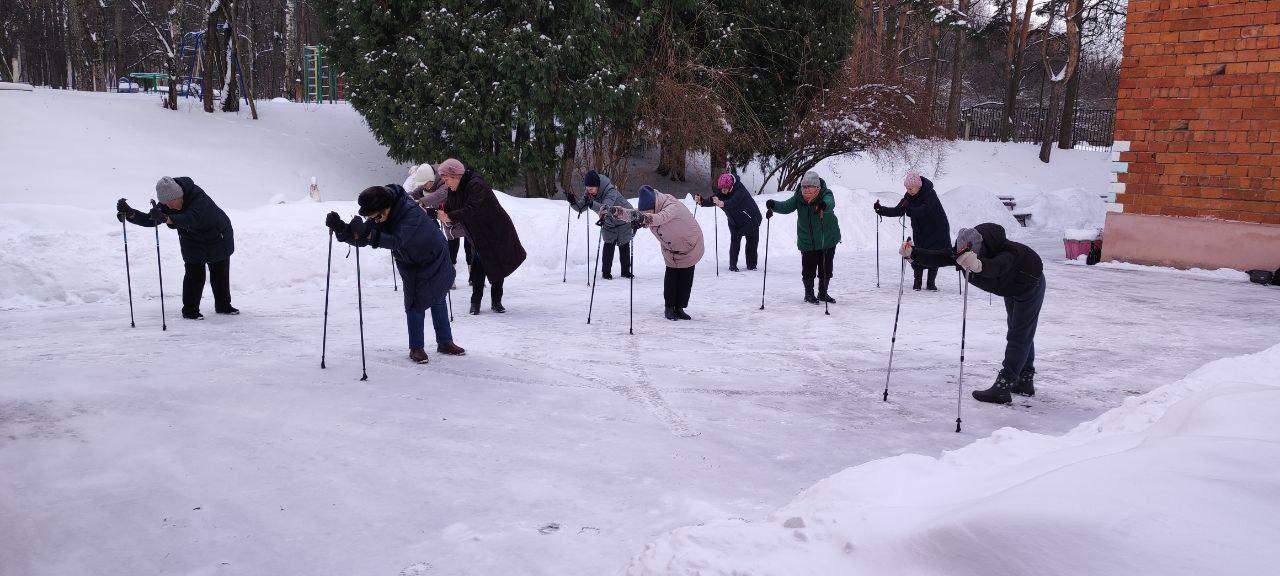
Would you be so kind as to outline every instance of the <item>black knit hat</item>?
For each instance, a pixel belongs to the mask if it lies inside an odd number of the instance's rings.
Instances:
[[[393,203],[393,195],[385,186],[376,186],[365,189],[358,195],[359,215],[367,217],[383,210],[391,207]]]

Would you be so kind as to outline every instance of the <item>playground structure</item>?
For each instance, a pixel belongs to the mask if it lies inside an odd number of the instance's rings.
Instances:
[[[203,60],[201,53],[205,40],[205,31],[184,33],[179,50],[179,55],[185,74],[179,78],[179,94],[186,97],[203,98]],[[251,104],[248,89],[247,91],[238,56],[233,52],[229,62],[238,84],[239,93],[247,104]],[[221,25],[219,31],[227,32],[227,25]]]
[[[302,102],[321,103],[325,101],[332,103],[345,98],[343,80],[342,75],[335,72],[329,61],[328,48],[321,44],[303,46],[302,68]]]

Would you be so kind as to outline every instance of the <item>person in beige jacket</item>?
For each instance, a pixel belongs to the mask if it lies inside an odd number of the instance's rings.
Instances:
[[[704,253],[703,232],[689,209],[671,195],[659,192],[647,185],[640,188],[638,199],[638,211],[631,211],[621,207],[613,207],[615,218],[631,221],[634,228],[648,228],[659,242],[666,265],[664,285],[665,317],[670,320],[692,320],[684,310],[688,305],[694,278],[695,265],[700,261]]]

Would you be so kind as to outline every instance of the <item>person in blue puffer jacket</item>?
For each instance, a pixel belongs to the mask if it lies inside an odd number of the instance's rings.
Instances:
[[[455,271],[448,254],[447,243],[441,230],[409,196],[399,184],[366,188],[358,197],[359,215],[346,224],[336,212],[329,213],[325,222],[339,240],[357,246],[391,249],[396,267],[403,281],[403,296],[409,335],[410,359],[423,364],[428,362],[424,339],[425,310],[430,310],[439,354],[462,355],[466,352],[454,343],[450,325],[446,297],[455,279]]]

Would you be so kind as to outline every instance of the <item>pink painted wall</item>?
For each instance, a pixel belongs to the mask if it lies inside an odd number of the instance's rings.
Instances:
[[[1107,216],[1104,233],[1103,260],[1182,268],[1230,268],[1240,270],[1258,269],[1273,270],[1280,268],[1280,225],[1261,224],[1201,218],[1147,215],[1111,212]]]

